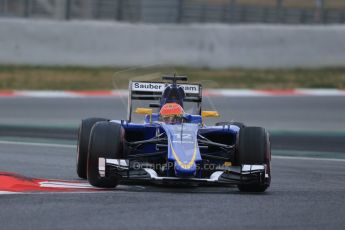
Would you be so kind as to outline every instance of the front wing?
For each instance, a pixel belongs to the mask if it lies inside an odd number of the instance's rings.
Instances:
[[[180,184],[213,185],[222,185],[255,184],[268,184],[269,179],[269,175],[267,172],[267,165],[252,165],[232,166],[228,166],[213,172],[209,178],[204,178],[190,177],[188,178],[159,176],[155,170],[151,168],[144,168],[136,169],[130,168],[127,160],[121,159],[113,159],[99,158],[99,172],[100,176],[109,176],[116,175],[120,176],[122,181],[128,181],[151,182],[157,184]]]

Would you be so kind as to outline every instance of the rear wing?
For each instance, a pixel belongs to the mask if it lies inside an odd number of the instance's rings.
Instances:
[[[167,86],[171,85],[171,83],[163,82],[157,82],[135,81],[130,81],[129,84],[128,110],[127,117],[128,121],[131,122],[132,110],[132,100],[160,100],[164,91]],[[189,84],[182,84],[178,83],[176,84],[184,89],[185,95],[184,102],[193,102],[197,104],[198,115],[201,115],[202,90],[201,84],[197,84],[193,83]]]

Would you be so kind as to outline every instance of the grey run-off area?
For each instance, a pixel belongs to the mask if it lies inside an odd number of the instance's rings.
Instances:
[[[345,25],[332,25],[328,26],[320,25],[259,25],[189,24],[182,25],[154,24],[137,24],[97,21],[68,21],[68,22],[41,20],[7,19],[0,19],[0,64],[56,65],[107,66],[168,65],[219,68],[238,67],[273,68],[342,66],[345,62]]]
[[[207,119],[210,124],[220,121],[240,121],[251,126],[263,126],[270,130],[307,131],[340,132],[345,131],[345,97],[339,96],[328,96],[324,97],[312,96],[280,96],[276,97],[203,97],[203,108],[206,110],[219,110],[221,117],[216,119]],[[0,98],[0,124],[23,125],[31,126],[78,127],[80,120],[89,117],[103,117],[111,119],[126,119],[127,109],[127,98],[111,97],[106,97],[92,98],[88,97],[82,98]]]

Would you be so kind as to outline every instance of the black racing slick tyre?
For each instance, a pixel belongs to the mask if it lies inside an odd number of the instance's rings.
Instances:
[[[87,177],[90,184],[96,187],[107,188],[112,188],[117,186],[119,182],[119,176],[115,175],[108,175],[105,171],[105,175],[101,175],[99,171],[99,158],[106,158],[119,159],[123,158],[123,129],[121,125],[116,123],[109,122],[100,122],[96,123],[92,129],[90,137],[88,158],[87,165]]]
[[[270,174],[270,168],[271,152],[270,145],[269,136],[265,129],[260,127],[245,127],[240,130],[239,137],[238,150],[238,161],[241,165],[245,164],[252,165],[261,165],[265,164],[267,167],[267,172],[270,177],[262,179],[261,183],[251,184],[242,184],[238,185],[239,190],[243,192],[263,192],[269,187],[271,175]]]
[[[106,121],[106,119],[102,118],[89,118],[82,120],[82,121],[79,127],[78,132],[77,156],[77,162],[76,166],[77,170],[77,174],[80,178],[85,179],[87,179],[87,156],[88,152],[89,140],[90,135],[93,125],[100,121]]]

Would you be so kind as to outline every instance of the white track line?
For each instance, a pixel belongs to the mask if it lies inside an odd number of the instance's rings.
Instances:
[[[304,157],[288,156],[272,156],[273,159],[279,159],[296,160],[305,160],[322,161],[330,161],[341,162],[345,162],[345,159],[328,158],[322,158],[308,157]]]
[[[0,141],[0,144],[4,144],[17,145],[32,146],[45,147],[49,147],[66,148],[76,148],[76,146],[74,145],[57,144],[47,143],[38,143],[24,142],[8,141]]]
[[[16,192],[2,191],[0,191],[0,195],[9,195],[16,194],[20,194],[22,193]]]

